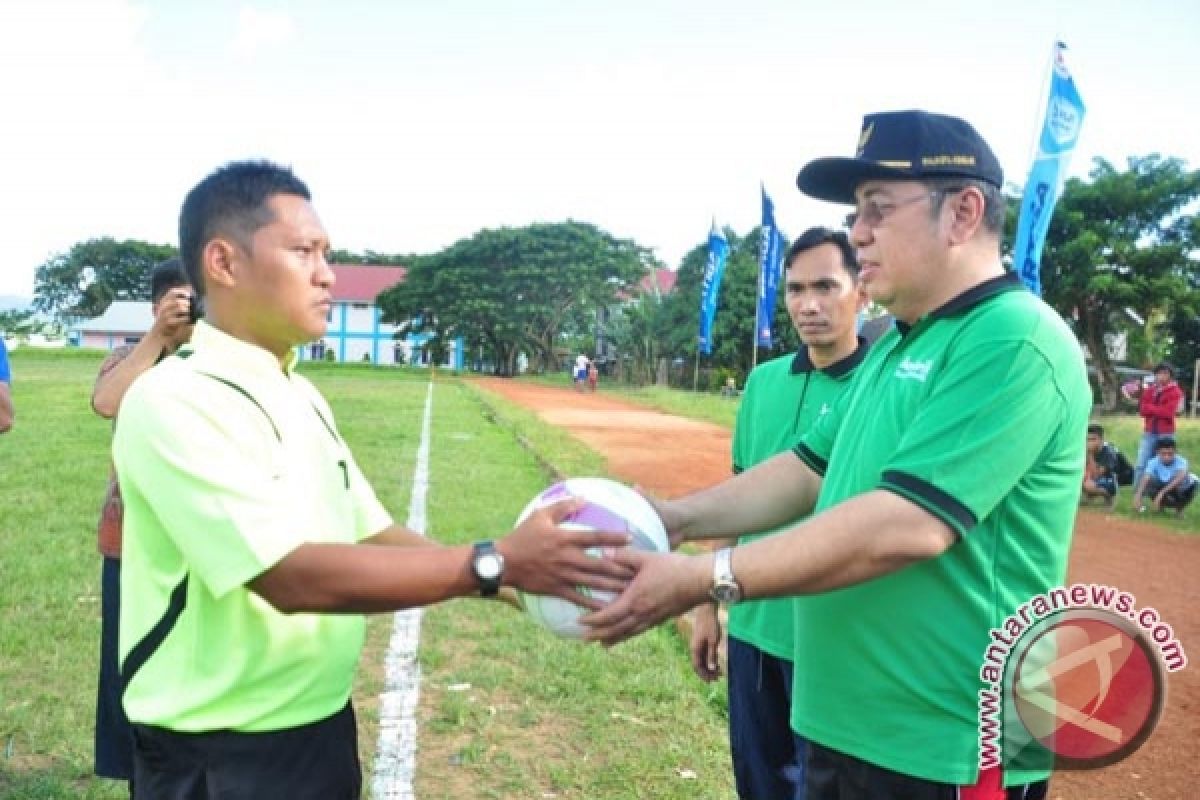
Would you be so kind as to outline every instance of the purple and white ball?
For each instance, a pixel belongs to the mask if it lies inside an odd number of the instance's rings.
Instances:
[[[626,531],[632,535],[631,547],[652,552],[669,552],[668,536],[654,508],[640,494],[617,482],[602,478],[573,478],[553,485],[537,495],[523,510],[516,521],[518,525],[537,509],[571,497],[582,497],[587,503],[559,524],[563,529],[613,531]],[[522,593],[521,598],[527,612],[537,623],[561,637],[581,639],[586,629],[576,621],[586,610],[559,598]],[[613,599],[613,593],[580,588],[581,593],[606,601]],[[594,557],[605,557],[597,548],[590,552]]]

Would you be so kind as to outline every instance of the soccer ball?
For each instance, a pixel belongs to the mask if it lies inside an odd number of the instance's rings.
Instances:
[[[517,526],[537,509],[571,497],[582,497],[587,504],[560,522],[561,528],[579,530],[626,531],[632,535],[631,547],[651,552],[669,552],[669,540],[661,521],[654,509],[640,494],[617,482],[602,478],[573,478],[553,485],[536,496],[522,511],[517,520]],[[559,636],[567,638],[582,638],[586,628],[577,621],[587,610],[566,600],[521,592],[520,596],[526,612],[539,624]],[[580,589],[584,594],[604,600],[611,600],[614,593]],[[605,553],[594,549],[588,552],[597,557],[605,557]]]

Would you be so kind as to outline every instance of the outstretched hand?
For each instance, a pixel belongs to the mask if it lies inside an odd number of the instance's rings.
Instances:
[[[584,638],[611,646],[641,633],[669,618],[688,610],[706,599],[711,579],[711,555],[687,556],[676,554],[654,554],[628,548],[615,553],[613,561],[636,571],[636,576],[621,595],[601,610],[585,615],[578,621],[589,628]]]
[[[529,593],[559,597],[592,610],[603,607],[602,602],[581,592],[581,588],[610,592],[619,592],[625,589],[634,574],[634,568],[611,557],[632,541],[627,532],[613,532],[569,530],[557,526],[585,504],[580,498],[568,498],[535,511],[509,535],[497,543],[497,548],[506,559],[505,583]]]

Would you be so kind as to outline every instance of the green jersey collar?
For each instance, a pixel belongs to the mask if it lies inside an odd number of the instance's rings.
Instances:
[[[801,348],[796,354],[791,365],[790,372],[794,375],[803,374],[815,371],[819,371],[834,379],[839,379],[854,370],[864,359],[869,345],[864,338],[860,336],[857,339],[857,347],[853,352],[842,359],[820,370],[816,369],[810,358],[807,346]]]
[[[965,291],[950,300],[924,317],[932,320],[948,318],[968,310],[993,297],[1009,291],[1022,289],[1023,285],[1017,273],[1007,270],[1004,274],[984,281]],[[901,335],[906,335],[913,327],[896,318],[895,324]]]

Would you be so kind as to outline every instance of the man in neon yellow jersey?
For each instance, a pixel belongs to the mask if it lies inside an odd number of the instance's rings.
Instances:
[[[858,282],[858,262],[846,234],[819,227],[807,230],[792,243],[785,257],[785,297],[790,319],[803,344],[797,352],[764,362],[750,373],[740,404],[733,439],[733,470],[735,475],[791,448],[799,436],[832,408],[866,354],[867,343],[856,334],[857,316],[867,302]],[[738,603],[728,609],[727,655],[730,745],[736,786],[740,799],[803,797],[804,740],[790,730],[789,710],[793,678],[793,611],[790,597]],[[691,643],[692,665],[703,681],[718,677],[717,651],[720,633],[716,603],[706,603],[696,609]],[[738,543],[749,543],[765,534],[741,536]]]
[[[981,663],[993,626],[1064,579],[1084,460],[1085,432],[1092,399],[1080,346],[1061,318],[1004,269],[999,248],[1005,210],[1000,166],[987,143],[963,119],[917,111],[870,114],[864,121],[855,158],[818,159],[799,172],[799,188],[816,198],[856,205],[851,231],[868,295],[895,316],[895,328],[874,344],[836,407],[805,434],[795,448],[704,492],[658,505],[674,542],[772,529],[811,511],[813,515],[791,529],[749,544],[700,556],[623,554],[620,559],[640,572],[616,603],[583,619],[595,639],[614,644],[712,596],[723,601],[796,594],[795,665],[791,725],[808,743],[807,800],[884,800],[903,797],[1042,798],[1050,759],[981,767],[978,714]]]
[[[577,505],[569,501],[536,513],[509,536],[468,546],[444,547],[393,523],[354,461],[326,402],[309,382],[294,372],[294,347],[324,334],[334,275],[325,259],[330,243],[305,186],[291,171],[263,161],[225,165],[199,183],[186,197],[180,216],[181,256],[193,287],[204,297],[208,318],[198,323],[189,344],[137,379],[124,397],[114,439],[114,459],[125,507],[120,632],[124,705],[135,732],[134,783],[138,800],[298,798],[347,800],[361,796],[361,775],[349,689],[364,637],[363,613],[420,606],[459,596],[495,596],[503,584],[598,607],[576,587],[623,588],[630,570],[587,554],[586,547],[627,545],[626,534],[560,531],[553,525]]]

